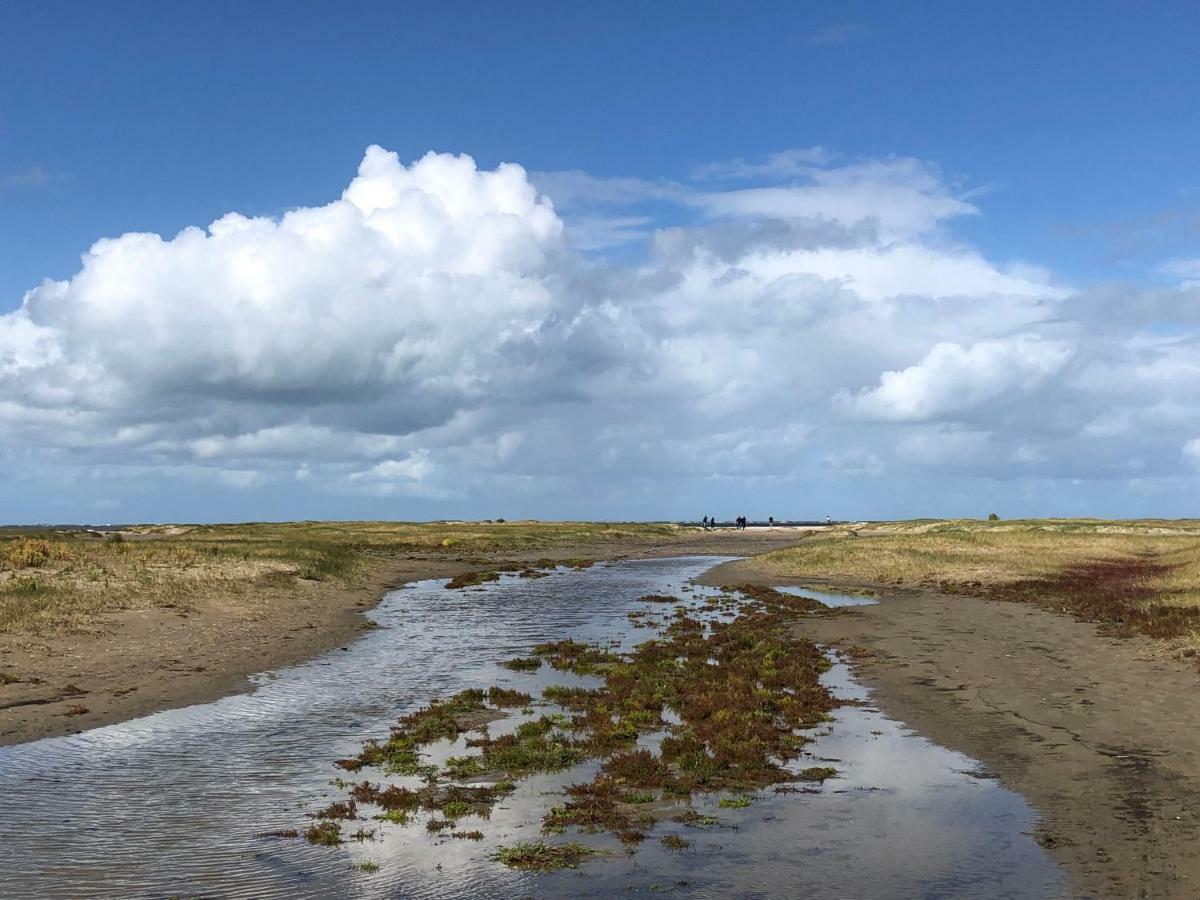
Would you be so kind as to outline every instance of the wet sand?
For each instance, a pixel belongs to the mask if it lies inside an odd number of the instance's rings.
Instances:
[[[487,563],[439,554],[409,554],[378,563],[360,584],[348,588],[335,583],[308,583],[293,596],[273,601],[249,594],[234,603],[197,604],[186,609],[157,608],[113,614],[94,632],[56,636],[0,634],[0,671],[22,679],[16,683],[0,683],[0,746],[78,732],[159,711],[208,701],[250,689],[249,675],[300,662],[349,643],[367,625],[362,613],[376,604],[388,590],[417,579],[447,577],[488,568],[522,567],[539,559],[656,557],[704,554],[748,556],[791,545],[804,536],[800,529],[687,531],[670,540],[586,543],[551,550],[487,555]]]
[[[1116,639],[1103,635],[1096,626],[1022,604],[987,601],[933,592],[803,579],[814,587],[878,589],[879,604],[855,607],[836,617],[816,618],[798,626],[804,635],[839,648],[854,660],[855,672],[883,711],[936,742],[982,761],[1005,786],[1022,794],[1042,817],[1035,836],[1072,878],[1072,897],[1193,898],[1200,895],[1200,734],[1192,719],[1200,678],[1193,660],[1168,657],[1157,643],[1145,638]],[[797,584],[801,581],[762,577],[750,561],[737,561],[713,569],[701,580],[709,584]]]

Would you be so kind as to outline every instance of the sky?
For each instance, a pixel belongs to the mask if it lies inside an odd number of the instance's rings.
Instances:
[[[1200,8],[1186,2],[614,4],[63,3],[0,2],[0,520],[9,522],[210,521],[312,518],[525,518],[649,519],[1091,515],[1194,516],[1200,488]]]

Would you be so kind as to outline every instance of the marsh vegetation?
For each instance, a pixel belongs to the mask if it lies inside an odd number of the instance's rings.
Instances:
[[[1167,521],[1037,520],[1007,521],[953,520],[903,522],[837,529],[812,536],[795,546],[756,558],[758,570],[781,577],[820,577],[907,587],[927,587],[950,593],[1031,603],[1105,625],[1116,634],[1139,634],[1200,644],[1200,520]]]
[[[349,797],[312,814],[319,822],[306,832],[310,843],[337,844],[341,820],[361,818],[358,803],[374,806],[377,821],[405,825],[418,810],[427,814],[426,831],[450,830],[465,816],[488,820],[494,805],[514,791],[518,781],[534,774],[567,770],[596,760],[592,780],[566,785],[563,799],[543,814],[542,831],[547,836],[607,831],[632,848],[663,820],[698,827],[717,822],[687,805],[694,795],[722,795],[720,807],[735,810],[749,806],[758,788],[793,781],[819,781],[836,775],[834,768],[797,765],[813,730],[840,704],[820,681],[830,662],[819,646],[794,636],[789,626],[800,616],[833,614],[814,600],[755,586],[690,600],[660,595],[642,598],[673,605],[673,613],[654,636],[625,652],[568,637],[531,646],[528,656],[500,663],[519,672],[547,665],[553,670],[593,680],[597,686],[546,684],[536,702],[531,694],[504,687],[466,689],[401,717],[386,740],[369,740],[357,756],[335,762],[343,770],[409,778],[407,783],[361,781],[350,786]],[[576,843],[524,842],[500,850],[494,858],[512,867],[542,870],[577,864],[587,849]],[[425,762],[429,746],[461,738],[471,753],[447,756],[441,765]],[[496,737],[487,726],[523,709],[516,727]],[[670,832],[660,837],[662,846],[680,852],[691,845],[689,840]]]
[[[116,531],[0,528],[0,631],[81,631],[94,628],[105,613],[119,610],[164,607],[186,611],[190,606],[231,604],[251,609],[297,594],[317,590],[323,584],[354,585],[401,555],[460,561],[478,567],[464,575],[458,586],[478,585],[496,579],[496,554],[522,558],[518,567],[533,578],[557,561],[535,556],[554,549],[669,540],[682,532],[674,526],[653,524],[490,522],[391,523],[387,522],[302,522],[222,525],[132,526]],[[585,568],[592,560],[572,557],[565,564]]]

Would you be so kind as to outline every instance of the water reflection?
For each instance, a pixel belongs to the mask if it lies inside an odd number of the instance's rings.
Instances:
[[[746,809],[719,809],[715,797],[697,806],[721,821],[710,828],[664,825],[631,856],[607,836],[594,839],[613,854],[575,871],[536,876],[508,871],[488,859],[499,844],[538,837],[541,820],[563,783],[590,779],[595,762],[566,773],[531,777],[484,822],[466,818],[460,827],[485,831],[483,843],[429,835],[421,828],[362,823],[377,839],[333,849],[255,835],[305,825],[304,814],[343,794],[330,785],[333,759],[355,754],[364,738],[384,736],[397,715],[464,688],[499,684],[529,692],[547,684],[593,683],[558,671],[516,675],[495,664],[547,639],[620,640],[627,646],[648,636],[626,617],[645,593],[706,594],[688,583],[720,558],[615,563],[534,580],[507,577],[482,589],[450,592],[429,581],[392,593],[372,615],[384,627],[316,661],[262,676],[257,692],[64,738],[0,750],[0,883],[4,897],[283,897],[600,896],[651,891],[693,896],[1021,897],[1058,895],[1059,874],[1029,836],[1034,817],[1019,796],[969,774],[974,761],[933,745],[867,707],[847,707],[811,748],[813,766],[828,758],[841,774],[810,793],[778,795],[768,791]],[[825,677],[846,696],[864,696],[840,663]],[[692,842],[683,853],[668,850],[654,839],[670,829]],[[377,862],[378,872],[351,870],[352,863]]]
[[[847,607],[878,604],[878,598],[854,594],[817,590],[804,586],[782,586],[777,589],[784,593],[812,598],[829,607]]]

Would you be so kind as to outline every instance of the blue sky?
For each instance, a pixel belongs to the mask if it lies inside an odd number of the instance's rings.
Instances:
[[[607,356],[611,334],[588,344],[609,379],[569,386],[580,407],[564,413],[555,397],[512,406],[508,380],[433,411],[429,383],[373,385],[389,415],[333,413],[318,372],[257,396],[263,374],[236,366],[237,406],[205,411],[207,425],[103,451],[93,430],[65,442],[45,430],[46,415],[97,416],[97,430],[166,427],[154,403],[178,409],[188,395],[87,397],[26,360],[0,386],[22,414],[7,425],[8,488],[0,488],[8,519],[503,515],[689,516],[782,502],[774,514],[906,515],[973,512],[1138,514],[1191,508],[1190,374],[1183,369],[1200,254],[1200,81],[1196,53],[1200,9],[1189,3],[659,4],[459,4],[205,3],[9,3],[0,13],[0,313],[12,313],[42,279],[71,280],[97,238],[205,226],[231,211],[268,218],[337,200],[369,145],[381,145],[409,165],[429,151],[471,155],[481,173],[515,161],[554,203],[578,257],[533,275],[538,285],[584,277],[599,309],[612,284],[656,266],[655,230],[678,228],[688,235],[738,222],[829,222],[826,195],[793,209],[731,213],[725,191],[828,179],[838,187],[913,178],[913,172],[863,176],[864,164],[920,160],[922,196],[952,197],[973,211],[936,213],[920,231],[881,237],[930,251],[967,247],[1000,273],[1036,266],[1042,306],[1036,315],[980,281],[995,316],[943,328],[944,312],[927,305],[904,340],[844,352],[888,362],[874,374],[848,366],[845,379],[771,417],[768,398],[724,402],[711,384],[634,394],[618,386],[647,364]],[[375,494],[338,489],[354,466],[284,481],[273,466],[320,468],[309,438],[263,459],[241,456],[223,470],[195,444],[298,425],[403,439],[361,456],[362,467],[404,462],[408,486]],[[571,433],[572,416],[609,421],[574,448],[579,467],[545,458],[544,469],[496,466],[495,480],[454,491],[479,466],[463,448],[507,434],[493,421],[450,437],[426,429],[490,401],[527,442]],[[656,403],[703,410],[703,435],[736,435],[672,487],[669,503],[651,489],[660,477],[644,459],[669,452],[670,434],[611,437],[632,408],[654,418]],[[989,373],[972,410],[892,397],[883,373],[949,365]],[[42,300],[34,317],[75,365],[129,379],[94,354],[115,346],[87,323]],[[1172,371],[1115,406],[1109,382],[1122,339]],[[795,430],[795,456],[763,471],[720,459],[763,438],[767,425]],[[955,469],[910,449],[928,444],[931,428],[969,455],[1023,430],[1002,457]],[[1025,420],[1004,390],[1038,380],[1044,410],[1074,424],[1051,433]],[[697,345],[733,356],[762,349],[730,324]],[[1126,436],[1109,460],[1094,460],[1078,443],[1109,428]],[[769,155],[797,148],[816,169],[764,170]],[[639,300],[663,328],[688,298]],[[872,462],[831,475],[817,463],[849,453]],[[75,305],[150,289],[131,278]],[[538,357],[581,353],[577,332]],[[587,241],[619,218],[629,239]],[[206,301],[155,295],[152,308]],[[631,179],[621,203],[612,202],[613,178]],[[1150,310],[1133,322],[1111,313],[1131,306]],[[761,166],[753,176],[732,173],[734,159]],[[1132,420],[1147,407],[1162,411],[1154,424]],[[183,377],[165,369],[139,373],[154,381]],[[283,321],[295,296],[278,297]],[[568,199],[562,173],[577,173]],[[1121,459],[1142,462],[1119,477]],[[812,309],[800,294],[782,301]],[[1150,346],[1151,333],[1177,342]]]
[[[93,239],[137,229],[169,233],[233,209],[267,214],[328,199],[367,144],[379,143],[410,159],[430,150],[470,153],[484,166],[515,159],[531,170],[580,169],[596,174],[675,178],[706,162],[819,144],[852,156],[909,155],[930,160],[984,193],[987,215],[967,231],[990,254],[1036,259],[1080,278],[1139,277],[1153,257],[1176,255],[1200,230],[1200,80],[1195,52],[1200,10],[1191,3],[753,4],[675,3],[641,4],[438,4],[437,10],[400,4],[258,3],[168,4],[6,3],[0,69],[3,84],[0,172],[13,179],[40,169],[48,180],[24,191],[9,185],[0,208],[2,303],[9,308],[42,276],[68,277]]]

